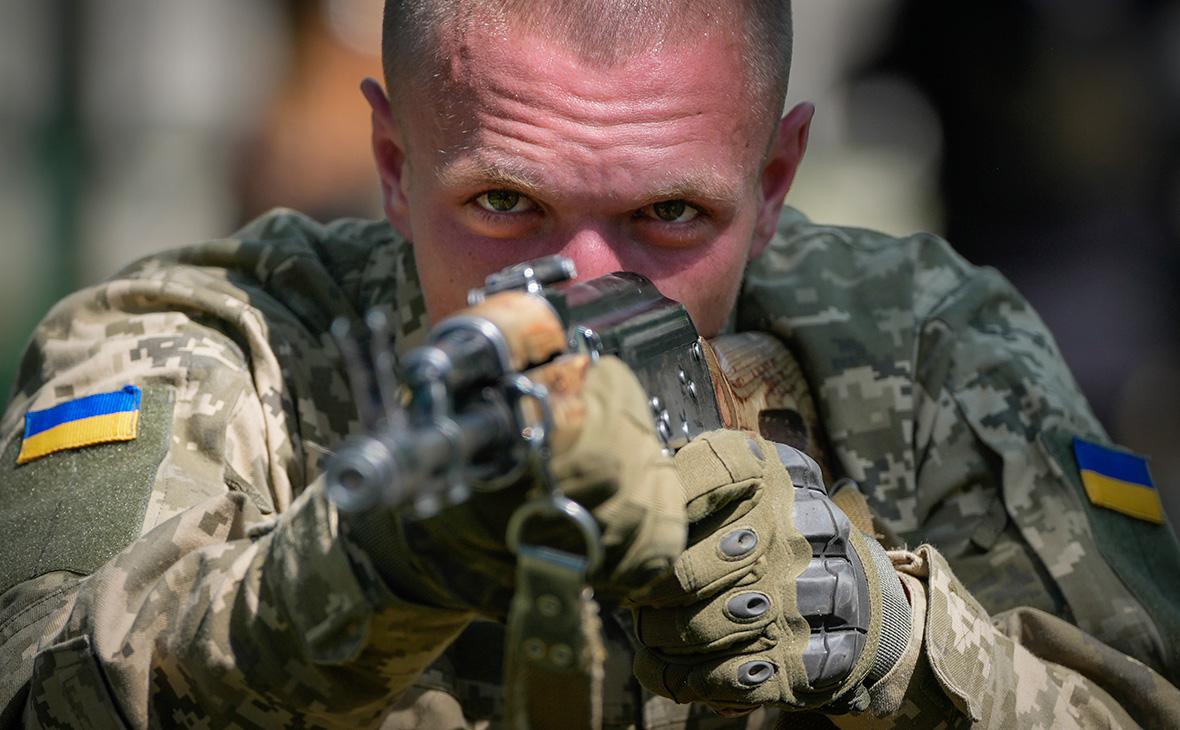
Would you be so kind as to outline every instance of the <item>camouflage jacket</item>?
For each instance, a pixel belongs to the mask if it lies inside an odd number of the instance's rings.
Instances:
[[[496,725],[501,628],[466,614],[418,606],[392,595],[367,559],[338,537],[339,525],[317,479],[332,448],[359,426],[328,326],[339,315],[355,318],[374,305],[394,308],[402,344],[413,344],[426,323],[410,249],[383,224],[341,220],[325,227],[287,210],[257,220],[235,236],[144,259],[110,280],[64,299],[36,329],[0,430],[0,529],[10,537],[0,569],[0,726],[135,727],[184,725],[459,727]],[[888,717],[832,717],[839,725],[1089,725],[1174,724],[1180,715],[1180,695],[1149,666],[1175,678],[1178,659],[1176,545],[1170,531],[1089,506],[1061,439],[1075,435],[1106,441],[1041,322],[1001,276],[966,264],[933,236],[894,239],[868,232],[815,226],[789,210],[769,251],[750,266],[737,313],[737,327],[773,331],[790,343],[813,391],[834,470],[858,481],[880,519],[909,543],[932,542],[901,560],[922,652]],[[623,620],[610,619],[606,708],[607,727],[772,727],[779,716],[768,708],[740,720],[726,720],[643,693],[631,675]],[[73,431],[63,442],[38,439],[28,415],[101,393],[127,393],[137,387],[130,431]]]

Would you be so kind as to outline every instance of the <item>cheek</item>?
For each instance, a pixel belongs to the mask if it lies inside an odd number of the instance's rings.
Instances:
[[[467,303],[467,294],[471,289],[482,287],[487,276],[509,266],[534,257],[532,252],[477,236],[456,221],[448,211],[424,205],[415,209],[413,232],[413,249],[430,320],[434,322],[465,307]]]
[[[686,267],[672,274],[655,280],[662,293],[684,305],[702,336],[711,337],[718,333],[725,322],[737,296],[748,255],[750,244],[750,234],[746,234],[719,240],[712,250]]]
[[[465,305],[467,291],[483,282],[477,257],[478,250],[467,241],[463,233],[442,216],[432,215],[426,205],[414,209],[413,251],[421,282],[429,318],[433,323]]]

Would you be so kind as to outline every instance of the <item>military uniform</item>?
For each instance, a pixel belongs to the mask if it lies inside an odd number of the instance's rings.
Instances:
[[[380,305],[393,309],[402,349],[422,340],[426,317],[409,247],[384,224],[345,220],[322,226],[290,211],[275,211],[230,238],[147,258],[107,282],[74,294],[54,308],[35,332],[0,430],[0,529],[13,537],[0,578],[0,725],[68,726],[225,724],[354,726],[380,722],[398,695],[390,726],[496,725],[499,627],[465,612],[415,606],[390,592],[365,554],[338,537],[340,526],[317,480],[333,447],[360,428],[328,326]],[[1175,590],[1180,580],[1172,531],[1090,506],[1064,443],[1074,435],[1106,441],[1039,319],[999,275],[966,264],[934,236],[895,239],[864,231],[815,226],[788,210],[768,252],[749,267],[736,315],[737,328],[773,331],[790,344],[813,391],[834,472],[857,480],[879,519],[910,544],[938,545],[893,555],[910,593],[921,653],[886,719],[863,715],[832,718],[840,724],[1108,724],[1155,723],[1180,716],[1180,694],[1148,666],[1175,678],[1180,659]],[[611,727],[774,726],[777,710],[728,720],[645,693],[631,677],[624,617],[608,617],[607,724]],[[129,387],[137,388],[131,431],[78,431],[31,452],[30,411],[71,415],[54,407]]]

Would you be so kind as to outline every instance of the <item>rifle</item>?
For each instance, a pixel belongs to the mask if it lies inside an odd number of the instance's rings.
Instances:
[[[599,727],[603,652],[596,603],[585,584],[603,557],[598,527],[587,509],[565,497],[548,477],[547,465],[553,440],[578,431],[581,399],[559,397],[583,381],[582,370],[604,355],[615,355],[631,368],[647,395],[655,430],[668,454],[703,432],[723,427],[757,430],[768,438],[812,453],[830,480],[815,438],[817,419],[804,379],[782,343],[767,334],[745,333],[702,340],[683,306],[663,296],[648,278],[622,271],[579,283],[571,260],[555,255],[504,269],[469,295],[469,308],[436,324],[426,344],[409,352],[396,368],[384,315],[368,314],[368,360],[344,323],[332,329],[345,361],[366,432],[346,442],[327,465],[326,493],[341,511],[356,513],[385,506],[423,517],[468,498],[473,490],[494,491],[515,483],[529,469],[544,492],[516,508],[507,526],[506,544],[517,556],[516,590],[506,624],[506,720],[510,727]],[[522,524],[535,517],[566,519],[582,534],[584,556],[524,542]]]
[[[342,321],[332,327],[348,370],[366,432],[346,442],[327,466],[328,497],[344,512],[356,512],[382,505],[426,516],[469,497],[472,489],[494,490],[514,481],[525,467],[543,472],[550,435],[579,415],[552,409],[548,392],[562,380],[562,363],[575,366],[571,353],[592,359],[613,354],[631,367],[648,396],[655,428],[666,451],[672,453],[700,433],[722,427],[749,429],[813,454],[830,480],[821,448],[814,441],[816,414],[802,377],[782,343],[767,333],[726,334],[709,341],[700,338],[683,305],[663,296],[649,280],[637,273],[619,272],[576,283],[573,262],[557,255],[515,265],[487,278],[484,288],[469,293],[469,308],[440,322],[430,332],[427,344],[408,353],[398,369],[394,364],[386,321],[379,311],[368,314],[368,354]],[[533,376],[540,364],[550,364],[541,383]]]

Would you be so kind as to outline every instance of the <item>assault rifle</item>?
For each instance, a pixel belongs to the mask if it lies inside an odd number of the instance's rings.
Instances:
[[[630,366],[647,394],[655,428],[666,450],[672,453],[700,433],[725,426],[758,430],[771,439],[806,449],[804,419],[815,419],[800,376],[780,369],[791,360],[773,336],[749,333],[723,336],[708,342],[700,338],[684,307],[662,295],[650,281],[637,273],[619,272],[576,283],[573,262],[557,255],[516,265],[487,278],[484,288],[469,293],[469,308],[438,323],[429,333],[428,343],[409,352],[396,367],[385,318],[377,311],[368,315],[368,348],[340,322],[332,329],[344,357],[366,432],[345,443],[327,466],[328,497],[344,512],[357,512],[380,505],[428,515],[467,498],[472,489],[493,490],[512,482],[525,467],[544,472],[549,438],[572,415],[553,411],[548,392],[561,377],[560,359],[576,353],[592,359],[613,354]],[[548,384],[532,377],[543,363]]]
[[[617,272],[579,283],[571,260],[554,256],[514,266],[488,278],[484,288],[469,294],[469,308],[436,324],[425,345],[410,351],[396,368],[385,317],[370,313],[367,349],[341,325],[334,328],[367,430],[337,451],[327,469],[327,495],[342,511],[356,513],[381,506],[424,517],[468,498],[473,490],[494,491],[515,483],[529,469],[539,493],[515,507],[507,524],[506,545],[516,556],[515,590],[505,625],[505,719],[508,727],[599,727],[603,655],[598,605],[587,585],[604,555],[598,526],[588,509],[563,495],[548,474],[549,451],[557,439],[580,432],[583,400],[562,395],[576,393],[594,359],[613,354],[630,366],[647,395],[656,432],[669,454],[698,434],[725,426],[759,431],[767,438],[806,451],[815,414],[802,377],[782,344],[769,335],[746,333],[702,341],[683,306],[663,296],[643,275]],[[823,668],[836,634],[861,642],[868,627],[868,593],[852,591],[858,611],[842,612],[834,634],[823,627],[836,600],[827,549],[836,528],[810,461],[793,450],[780,454],[797,487],[809,495],[798,523],[818,551],[805,576],[819,597],[812,602],[817,628],[804,658],[808,666]],[[583,554],[530,542],[524,524],[535,518],[564,521],[582,535]],[[843,657],[855,657],[852,645],[840,644]],[[864,620],[850,627],[844,614]]]

